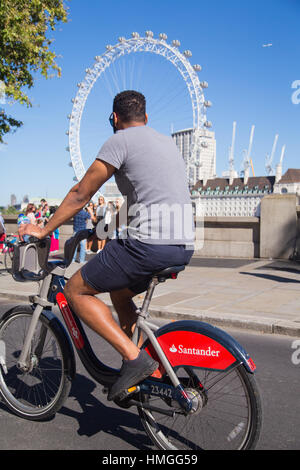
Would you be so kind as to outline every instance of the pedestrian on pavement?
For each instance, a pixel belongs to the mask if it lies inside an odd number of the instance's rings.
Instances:
[[[34,204],[33,203],[29,203],[25,211],[25,215],[29,218],[31,224],[36,225],[37,223],[36,217],[35,216],[36,208]]]
[[[120,199],[117,199],[115,202],[115,208],[116,226],[116,237],[119,238],[122,232],[125,228],[125,225],[121,223],[120,211],[122,206]]]
[[[101,194],[98,199],[98,205],[96,211],[97,223],[101,222],[105,217],[106,209],[107,209],[107,205],[105,201],[105,199]],[[97,253],[99,253],[104,247],[106,243],[106,239],[98,239],[98,246]]]
[[[86,211],[90,214],[91,218],[87,220],[87,223],[86,228],[89,229],[93,229],[97,222],[96,214],[95,211],[94,204],[91,200],[90,202],[86,208]],[[94,234],[86,240],[86,252],[87,254],[91,254],[93,253],[92,248],[93,243],[96,237],[96,234]]]
[[[91,214],[82,208],[78,213],[74,215],[73,222],[73,235],[75,235],[78,231],[86,229],[87,221],[87,220],[91,219]],[[79,244],[80,248],[79,259],[80,264],[85,262],[86,252],[86,240],[82,240]],[[73,262],[77,261],[76,260],[78,246],[77,245],[73,258]]]
[[[3,243],[5,240],[6,236],[6,232],[5,223],[1,211],[0,213],[0,253],[2,252],[3,248]]]
[[[50,252],[53,253],[55,253],[59,251],[59,229],[57,228],[52,232],[51,237]],[[57,209],[57,207],[53,206],[52,205],[49,209],[50,214],[49,219],[50,220],[53,216]],[[38,220],[43,220],[41,219],[40,219]],[[40,222],[43,223],[43,222],[44,221]]]

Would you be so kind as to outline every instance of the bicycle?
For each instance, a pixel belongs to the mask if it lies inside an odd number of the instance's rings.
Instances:
[[[7,235],[3,243],[2,255],[3,253],[4,255],[4,264],[6,271],[10,273],[12,268],[12,262],[14,250],[15,245],[17,241],[17,237],[13,234],[8,234],[10,235]]]
[[[260,434],[262,415],[260,395],[254,374],[256,364],[238,342],[221,329],[200,321],[191,320],[175,321],[160,327],[149,321],[149,307],[155,287],[168,279],[175,279],[186,266],[172,266],[153,274],[141,308],[137,308],[138,318],[132,341],[138,344],[141,332],[146,338],[142,347],[160,363],[153,375],[127,390],[126,399],[113,401],[121,408],[136,407],[144,429],[155,446],[161,450],[244,449],[255,448]],[[32,420],[43,420],[53,416],[61,407],[67,398],[76,372],[74,348],[88,373],[106,392],[117,377],[119,370],[103,363],[95,354],[79,319],[69,306],[64,295],[65,271],[71,262],[75,248],[79,242],[92,234],[93,230],[82,230],[65,243],[64,260],[48,260],[50,239],[30,239],[30,243],[21,242],[15,247],[12,274],[16,281],[42,281],[38,295],[30,296],[31,305],[21,305],[13,308],[4,314],[0,322],[0,393],[7,406],[18,416]],[[52,308],[57,303],[65,324],[53,313]]]

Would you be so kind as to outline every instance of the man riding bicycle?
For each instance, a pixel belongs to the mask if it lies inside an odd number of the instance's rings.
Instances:
[[[152,374],[159,364],[130,340],[137,319],[136,308],[132,298],[136,295],[146,290],[153,272],[161,270],[169,266],[188,264],[193,253],[194,229],[192,209],[186,176],[184,162],[173,140],[146,126],[148,120],[144,95],[135,91],[124,91],[115,96],[110,121],[115,133],[104,144],[82,180],[71,189],[52,218],[44,228],[28,224],[19,227],[19,236],[32,235],[40,239],[49,235],[58,227],[70,219],[87,204],[103,184],[113,176],[125,200],[124,206],[128,208],[127,231],[121,237],[111,240],[102,251],[98,253],[71,277],[64,288],[67,300],[78,316],[90,327],[110,343],[124,357],[118,380],[113,384],[109,392],[108,399],[123,398],[125,390]],[[114,308],[118,315],[120,326],[115,322],[108,306],[95,295],[109,291]]]

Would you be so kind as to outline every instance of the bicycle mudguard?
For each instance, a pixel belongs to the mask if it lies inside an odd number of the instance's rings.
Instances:
[[[248,372],[253,373],[256,367],[249,355],[237,341],[224,331],[205,322],[189,320],[182,320],[184,321],[173,322],[158,329],[155,333],[157,339],[172,367],[188,366],[225,372],[236,365],[242,363]],[[147,340],[143,346],[149,355],[159,362],[159,358],[152,344]],[[160,367],[152,376],[160,379],[164,374],[164,368],[160,362]]]

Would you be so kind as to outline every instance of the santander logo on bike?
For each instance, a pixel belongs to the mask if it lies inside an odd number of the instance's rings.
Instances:
[[[198,367],[203,367],[212,368],[215,370],[225,370],[235,362],[235,357],[221,344],[216,340],[199,332],[180,330],[173,331],[170,331],[160,336],[158,339],[161,346],[164,350],[170,362],[173,367],[183,364]]]
[[[201,349],[193,347],[194,348],[189,348],[185,347],[181,344],[179,344],[176,348],[175,344],[172,344],[172,345],[169,349],[170,352],[180,354],[184,354],[196,356],[206,356],[219,357],[219,355],[221,351],[212,349],[210,345],[205,349]]]

